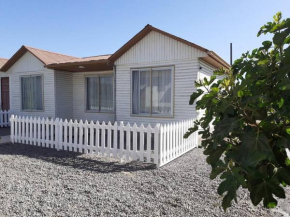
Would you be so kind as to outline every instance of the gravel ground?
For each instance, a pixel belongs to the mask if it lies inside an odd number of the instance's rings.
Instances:
[[[205,160],[200,149],[196,149],[190,152],[158,170],[151,166],[134,163],[121,163],[91,155],[85,155],[25,145],[15,144],[2,144],[0,148],[0,216],[240,216],[282,216],[281,214],[268,211],[259,206],[254,208],[247,200],[248,195],[241,191],[239,202],[225,213],[220,207],[221,199],[216,193],[217,183],[208,179],[210,168],[205,164]]]

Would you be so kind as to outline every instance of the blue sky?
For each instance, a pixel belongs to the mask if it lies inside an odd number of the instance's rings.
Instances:
[[[260,46],[261,42],[269,37],[256,38],[256,35],[260,27],[271,19],[276,12],[281,11],[284,18],[290,17],[290,0],[198,0],[178,0],[174,1],[168,0],[104,0],[100,1],[94,0],[33,0],[0,0],[0,57],[10,58],[23,44],[38,48],[75,56],[82,57],[113,53],[143,28],[146,24],[150,24],[158,28],[214,51],[229,62],[229,43],[233,42],[233,59],[239,58],[242,53]]]

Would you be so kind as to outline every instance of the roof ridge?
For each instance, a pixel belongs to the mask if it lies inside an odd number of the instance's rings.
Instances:
[[[23,45],[25,48],[29,49],[33,49],[38,50],[43,52],[47,52],[50,53],[64,56],[71,57],[79,59],[81,59],[81,58],[73,56],[68,55],[55,52],[50,51],[37,48],[29,46]]]
[[[105,54],[103,55],[96,55],[92,56],[82,57],[81,59],[95,57],[108,56],[113,55],[111,54]]]

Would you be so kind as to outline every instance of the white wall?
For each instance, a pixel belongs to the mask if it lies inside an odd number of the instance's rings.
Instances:
[[[103,71],[101,72],[87,72],[73,73],[73,118],[79,120],[79,119],[91,121],[91,120],[96,121],[102,122],[103,121],[107,122],[109,121],[114,122],[115,118],[115,116],[114,112],[110,113],[100,112],[88,112],[86,111],[85,102],[85,78],[86,76],[95,75],[100,75],[109,74],[113,75],[113,71]]]
[[[154,125],[157,123],[165,123],[187,119],[194,118],[198,115],[194,106],[189,105],[190,95],[196,90],[194,82],[196,81],[200,63],[198,58],[208,55],[203,52],[161,34],[153,31],[146,36],[139,42],[129,50],[115,62],[116,68],[116,120],[121,121],[140,124],[142,123]],[[133,68],[162,66],[175,66],[174,91],[174,118],[141,117],[131,116],[130,111],[131,106],[130,101],[131,96],[130,69]]]
[[[55,118],[55,87],[54,70],[52,70],[45,68],[42,62],[29,52],[26,52],[8,71],[10,79],[10,109],[12,110],[13,114],[25,116],[33,116],[48,117]],[[34,112],[21,111],[21,104],[20,77],[24,75],[31,75],[33,74],[43,75],[44,87],[44,111]]]
[[[72,72],[59,71],[55,71],[55,87],[56,113],[56,117],[58,117],[64,119],[72,119],[73,117],[73,77]]]

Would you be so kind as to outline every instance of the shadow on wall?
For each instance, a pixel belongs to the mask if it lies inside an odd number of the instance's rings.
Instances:
[[[122,163],[114,161],[110,163],[109,158],[105,158],[101,159],[101,157],[97,159],[97,155],[84,155],[84,154],[65,151],[58,151],[54,149],[47,148],[28,145],[20,144],[11,144],[6,144],[0,145],[0,155],[6,155],[25,156],[25,157],[37,159],[51,163],[83,170],[91,171],[99,173],[108,173],[121,172],[125,171],[128,172],[132,172],[142,170],[151,170],[156,168],[156,165],[152,164],[148,164],[137,162],[132,162]]]

